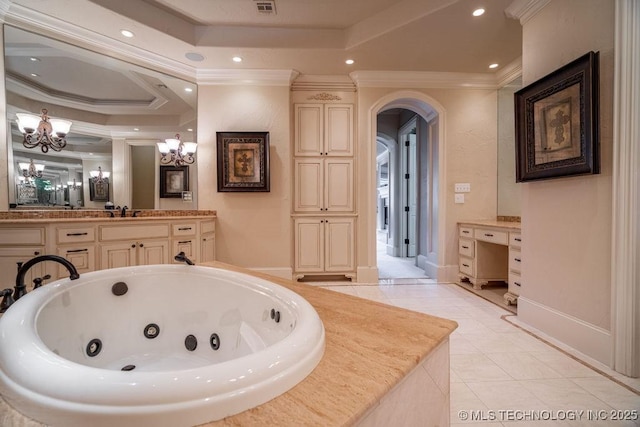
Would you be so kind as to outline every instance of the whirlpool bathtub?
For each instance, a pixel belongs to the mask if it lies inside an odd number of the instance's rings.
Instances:
[[[245,274],[209,267],[174,265],[157,265],[106,270],[84,274],[77,280],[63,279],[34,290],[16,302],[0,319],[0,393],[9,404],[28,417],[52,426],[191,426],[230,416],[271,400],[304,379],[318,364],[324,352],[324,327],[314,308],[299,295],[277,284]]]

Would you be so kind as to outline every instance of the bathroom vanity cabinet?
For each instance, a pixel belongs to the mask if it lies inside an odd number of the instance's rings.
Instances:
[[[294,120],[295,134],[293,163],[294,173],[293,217],[294,235],[294,279],[300,279],[308,275],[342,275],[349,278],[355,278],[355,247],[354,170],[355,166],[354,149],[354,104],[343,102],[342,97],[325,94],[317,103],[295,103],[294,108]]]
[[[57,254],[72,262],[80,274],[103,269],[140,265],[175,263],[173,257],[182,250],[189,259],[197,263],[215,260],[215,216],[174,217],[161,216],[157,217],[98,218],[0,219],[0,271],[5,274],[4,288],[14,286],[17,262],[25,262],[35,256],[46,254]],[[30,290],[33,286],[33,279],[47,275],[51,276],[50,280],[67,277],[69,273],[63,266],[54,262],[44,262],[35,265],[28,272],[25,282]]]
[[[522,261],[520,253],[521,244],[520,223],[497,221],[474,221],[458,223],[458,242],[459,274],[460,280],[469,281],[475,289],[480,289],[491,282],[508,282],[508,291],[504,296],[506,304],[515,304],[522,284],[520,277],[520,265]]]

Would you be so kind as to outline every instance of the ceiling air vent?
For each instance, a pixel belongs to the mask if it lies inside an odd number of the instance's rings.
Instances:
[[[275,0],[254,0],[255,3],[257,8],[258,13],[265,14],[276,14]]]

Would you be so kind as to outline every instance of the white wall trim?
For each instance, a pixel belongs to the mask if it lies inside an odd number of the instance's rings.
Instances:
[[[640,256],[640,175],[637,168],[640,163],[640,148],[637,143],[640,139],[640,125],[637,120],[640,115],[640,32],[637,27],[640,22],[640,3],[634,0],[617,0],[615,16],[615,43],[613,136],[614,146],[613,162],[612,257],[612,320],[614,340],[613,347],[614,370],[635,378],[640,376],[640,264],[638,260]]]
[[[356,282],[361,283],[378,283],[379,273],[377,267],[359,266],[357,269],[357,275]]]
[[[472,89],[498,89],[498,80],[495,74],[483,73],[427,72],[356,71],[349,74],[358,87],[376,87],[416,89],[421,88],[449,88]]]
[[[196,72],[196,80],[199,85],[232,85],[253,86],[257,85],[266,86],[290,86],[299,74],[296,70],[242,69],[235,70],[217,69],[198,69]]]
[[[612,366],[612,357],[611,350],[613,338],[609,331],[557,310],[521,296],[518,299],[518,318],[522,323],[543,331],[550,336],[605,365]]]
[[[514,0],[510,6],[505,9],[506,16],[513,19],[518,19],[522,26],[533,17],[551,1],[549,0]]]

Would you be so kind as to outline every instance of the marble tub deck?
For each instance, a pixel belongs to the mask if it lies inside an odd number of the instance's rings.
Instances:
[[[314,306],[323,321],[325,329],[325,354],[316,368],[306,379],[284,394],[262,405],[219,421],[203,424],[207,426],[232,426],[269,425],[288,426],[311,425],[335,426],[376,424],[387,414],[376,411],[392,399],[400,403],[407,390],[425,389],[419,381],[426,376],[432,376],[434,387],[441,387],[441,394],[446,400],[437,412],[446,426],[449,420],[448,406],[449,378],[449,336],[457,327],[457,322],[311,286],[254,272],[218,262],[200,264],[251,274],[277,283],[301,295]],[[38,426],[10,408],[4,402],[0,402],[0,425]]]

